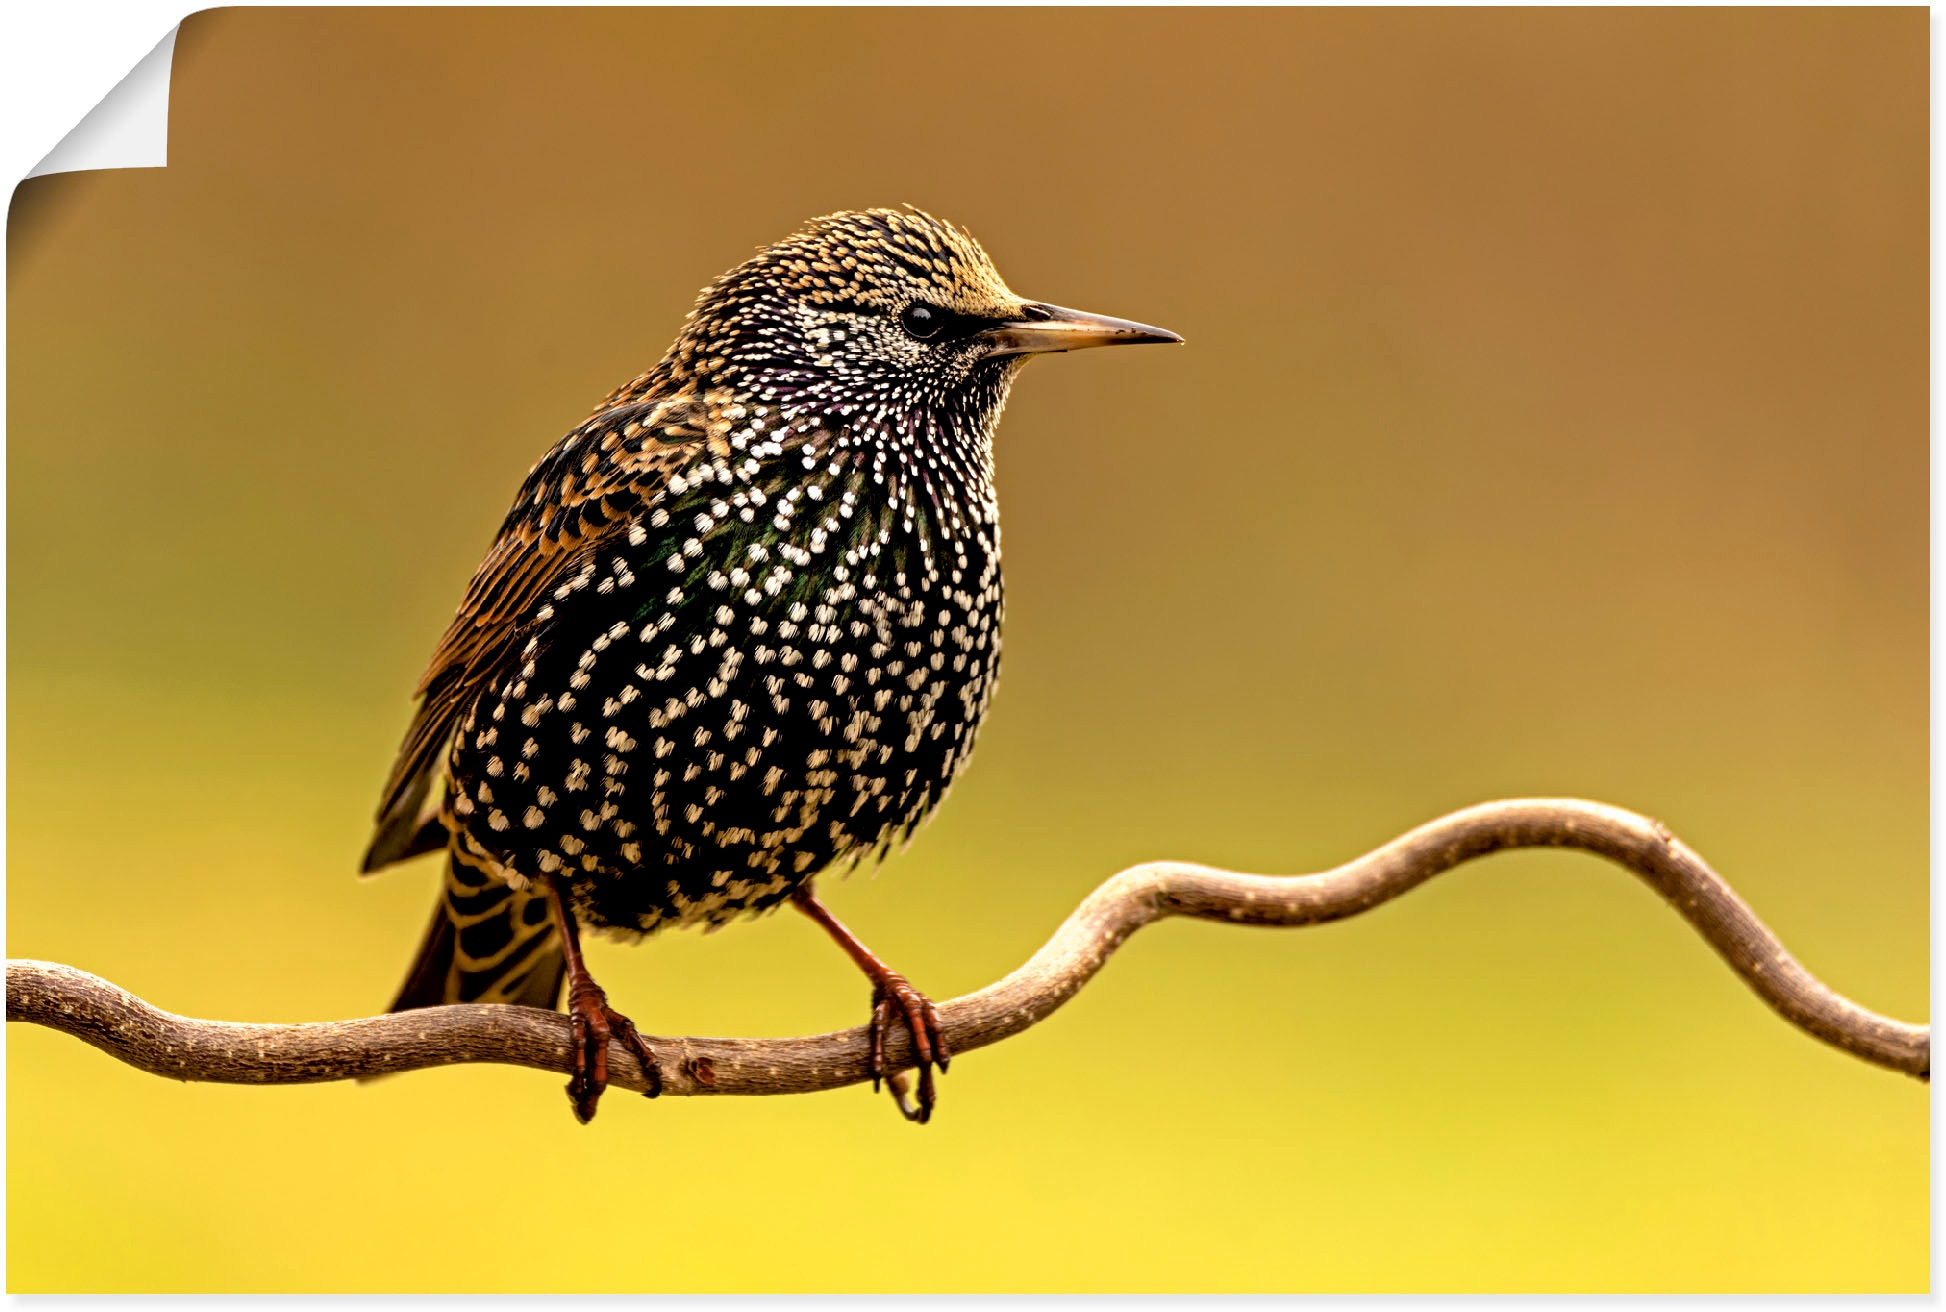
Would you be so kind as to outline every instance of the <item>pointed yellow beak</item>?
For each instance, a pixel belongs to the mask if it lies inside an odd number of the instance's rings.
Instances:
[[[1153,343],[1181,343],[1184,339],[1172,332],[1140,323],[1044,304],[1027,304],[1017,318],[985,330],[978,336],[992,344],[994,355],[1062,352],[1093,347]]]

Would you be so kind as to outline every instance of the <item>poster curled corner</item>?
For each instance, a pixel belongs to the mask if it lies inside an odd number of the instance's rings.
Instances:
[[[69,171],[166,166],[171,69],[178,27],[172,27],[149,53],[27,174],[28,178]]]

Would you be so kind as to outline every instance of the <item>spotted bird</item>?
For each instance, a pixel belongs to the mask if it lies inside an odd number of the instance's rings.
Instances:
[[[970,234],[918,211],[867,210],[820,217],[706,287],[662,361],[611,394],[532,468],[417,686],[419,704],[386,784],[364,869],[371,872],[427,851],[445,851],[448,869],[430,928],[391,1010],[480,1001],[558,1007],[565,983],[575,1053],[569,1097],[582,1122],[596,1113],[612,1037],[656,1071],[650,1048],[589,975],[579,946],[582,926],[638,937],[672,926],[713,925],[789,902],[824,928],[872,981],[872,1069],[910,1119],[927,1120],[949,1058],[931,1002],[848,932],[813,895],[819,872],[883,854],[927,818],[968,758],[998,676],[1003,599],[992,437],[1015,376],[1031,354],[1181,339],[1161,329],[1026,300],[1012,292]],[[895,1023],[907,1026],[919,1075],[915,1106],[885,1060],[885,1039]]]

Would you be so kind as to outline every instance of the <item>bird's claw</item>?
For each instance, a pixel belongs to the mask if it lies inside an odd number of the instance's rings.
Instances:
[[[870,1035],[870,1069],[875,1093],[883,1081],[904,1118],[921,1124],[929,1121],[936,1100],[933,1071],[935,1064],[942,1075],[949,1068],[950,1054],[944,1042],[938,1013],[932,1002],[897,973],[889,973],[874,986]],[[903,1021],[912,1040],[912,1059],[918,1073],[916,1104],[908,1100],[903,1074],[888,1070],[885,1055],[885,1039],[895,1021]]]
[[[611,1039],[619,1040],[639,1061],[649,1082],[644,1096],[654,1098],[661,1092],[660,1072],[653,1051],[639,1033],[631,1019],[608,1006],[604,991],[591,984],[571,990],[568,1009],[571,1027],[572,1077],[566,1089],[577,1119],[584,1125],[593,1119],[608,1082],[608,1046]]]

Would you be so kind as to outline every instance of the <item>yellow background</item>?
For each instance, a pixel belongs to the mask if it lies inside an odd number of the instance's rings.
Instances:
[[[828,892],[864,939],[940,998],[1014,968],[1092,885],[1129,862],[1166,856],[1293,873],[1334,864],[1449,808],[1500,795],[1581,794],[1656,814],[1716,864],[1814,972],[1865,1004],[1913,1021],[1927,1015],[1927,15],[1905,12],[224,11],[192,17],[177,45],[168,168],[41,178],[16,192],[10,224],[8,952],[73,962],[189,1015],[287,1021],[369,1014],[398,983],[433,896],[430,861],[363,883],[351,875],[422,662],[527,466],[606,390],[657,358],[701,283],[815,213],[909,201],[971,227],[1023,294],[1173,327],[1188,346],[1044,360],[1022,378],[999,440],[1010,599],[1005,678],[976,763],[908,855]],[[1299,933],[1171,922],[1142,934],[1058,1017],[952,1067],[935,1124],[916,1130],[862,1089],[780,1100],[609,1100],[582,1129],[552,1075],[482,1067],[291,1090],[175,1085],[44,1030],[9,1030],[8,1283],[15,1290],[1922,1290],[1928,1284],[1927,1090],[1814,1043],[1770,1015],[1644,887],[1588,857],[1522,854],[1469,867],[1363,919]],[[850,964],[798,917],[591,951],[616,1002],[654,1033],[786,1034],[860,1022],[867,996]]]

